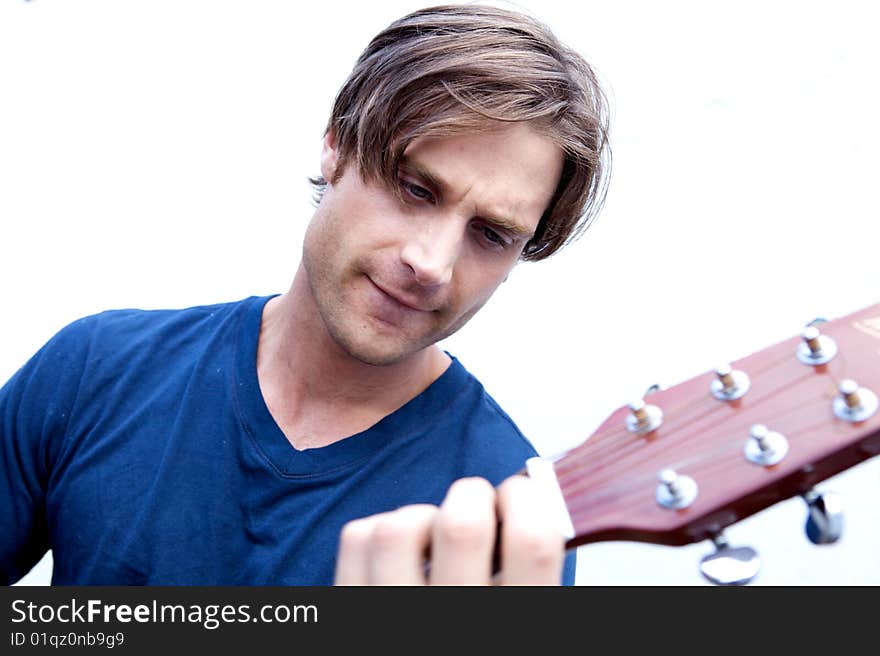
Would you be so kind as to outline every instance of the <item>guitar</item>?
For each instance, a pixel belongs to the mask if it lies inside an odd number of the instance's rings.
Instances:
[[[815,543],[832,542],[841,528],[833,501],[816,494],[813,488],[818,483],[880,453],[880,303],[835,320],[807,326],[803,333],[666,389],[656,391],[614,411],[585,442],[550,461],[527,463],[530,475],[547,477],[544,469],[551,466],[567,513],[563,519],[569,548],[600,541],[623,540],[678,546],[711,539],[719,551],[704,561],[703,574],[715,584],[744,584],[758,572],[752,550],[730,548],[722,534],[725,527],[796,495],[802,495],[812,510],[807,534]]]

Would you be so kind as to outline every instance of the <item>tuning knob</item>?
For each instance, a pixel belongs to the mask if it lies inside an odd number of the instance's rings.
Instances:
[[[806,535],[811,542],[818,545],[835,543],[842,535],[844,519],[841,500],[839,496],[833,493],[820,493],[814,490],[810,490],[802,496],[809,507],[805,528]]]
[[[816,326],[815,320],[802,331],[802,342],[798,345],[796,353],[799,360],[803,363],[809,365],[819,365],[827,363],[834,358],[838,351],[836,343],[834,340],[826,335],[822,335]]]
[[[715,369],[716,379],[711,382],[711,391],[714,397],[720,400],[726,401],[730,401],[738,399],[745,395],[748,391],[750,386],[750,381],[748,377],[744,372],[737,370],[733,370],[729,364],[725,363]]]
[[[852,422],[859,422],[870,418],[878,410],[878,398],[876,394],[867,388],[861,387],[854,381],[850,379],[843,379],[839,385],[839,395],[833,400],[833,409],[836,417]]]
[[[628,404],[630,412],[626,419],[626,425],[628,430],[641,435],[652,432],[662,424],[663,418],[663,414],[659,407],[645,403],[643,399],[636,399]]]
[[[770,466],[779,463],[785,456],[788,450],[788,442],[784,436],[777,432],[771,431],[763,424],[755,424],[750,429],[750,439],[746,442],[744,450],[746,458],[752,463],[765,466]]]
[[[716,585],[744,585],[753,580],[760,570],[760,559],[756,551],[749,546],[731,547],[725,536],[719,533],[711,538],[717,551],[702,557],[700,565],[700,571],[707,580]]]
[[[698,495],[698,486],[694,479],[689,476],[679,474],[672,469],[667,468],[658,473],[659,484],[656,489],[656,501],[665,508],[673,510],[683,509],[691,505]]]

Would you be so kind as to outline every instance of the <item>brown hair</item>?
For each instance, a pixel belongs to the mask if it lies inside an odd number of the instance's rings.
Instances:
[[[579,54],[562,44],[546,26],[526,15],[499,8],[469,4],[432,7],[416,11],[392,23],[368,44],[336,98],[326,130],[336,136],[339,163],[335,174],[338,178],[352,157],[365,180],[378,179],[397,189],[397,167],[408,144],[417,137],[448,135],[487,128],[493,121],[526,121],[561,147],[566,157],[558,188],[532,239],[526,244],[521,259],[535,261],[544,259],[578,236],[594,218],[604,201],[610,168],[607,101],[593,70]],[[327,183],[322,177],[311,178],[319,202]]]

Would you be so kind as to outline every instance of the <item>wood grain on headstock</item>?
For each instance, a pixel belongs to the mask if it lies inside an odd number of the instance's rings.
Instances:
[[[568,547],[605,540],[629,540],[679,546],[707,539],[727,526],[787,498],[806,492],[815,484],[880,453],[880,411],[859,424],[838,419],[831,408],[841,380],[849,378],[880,395],[880,303],[817,327],[837,342],[837,357],[822,366],[803,365],[794,354],[802,339],[800,334],[731,363],[734,369],[747,373],[752,385],[745,397],[731,402],[718,401],[709,391],[716,376],[713,370],[646,397],[645,402],[660,407],[664,415],[663,425],[643,437],[628,431],[624,423],[630,408],[621,406],[585,441],[553,464],[576,532]],[[753,464],[744,458],[744,447],[753,424],[763,424],[787,437],[790,450],[780,463],[767,467]],[[700,492],[692,505],[680,510],[669,510],[656,503],[657,473],[667,467],[696,480]]]

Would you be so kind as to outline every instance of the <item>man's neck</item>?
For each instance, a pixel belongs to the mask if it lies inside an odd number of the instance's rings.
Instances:
[[[435,346],[424,349],[395,364],[380,366],[369,365],[351,356],[332,339],[316,309],[303,272],[299,270],[290,291],[269,301],[264,308],[258,344],[257,369],[261,392],[272,415],[293,446],[299,449],[320,447],[365,430],[419,394],[443,373],[450,363],[449,357]]]

